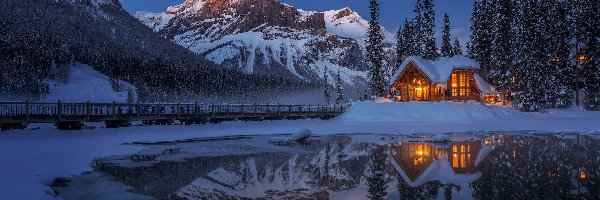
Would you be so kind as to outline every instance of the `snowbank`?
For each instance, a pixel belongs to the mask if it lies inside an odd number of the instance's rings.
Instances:
[[[359,102],[353,104],[346,112],[336,119],[340,121],[351,122],[395,122],[418,121],[468,121],[481,120],[526,119],[529,118],[522,113],[510,108],[495,106],[489,106],[476,102],[461,103],[453,102],[415,102],[393,103],[383,103]]]
[[[49,94],[43,98],[43,102],[54,102],[60,100],[64,102],[83,102],[87,101],[96,102],[110,102],[114,101],[121,102],[127,102],[128,92],[131,91],[134,99],[136,99],[136,88],[132,85],[123,81],[118,81],[118,85],[121,89],[121,91],[114,91],[108,77],[96,71],[91,67],[87,65],[79,63],[77,63],[71,67],[68,83],[64,84],[55,82],[49,82]]]

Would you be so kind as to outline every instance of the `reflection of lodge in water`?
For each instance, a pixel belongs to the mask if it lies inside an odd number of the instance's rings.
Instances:
[[[418,182],[419,177],[428,175],[423,175],[426,171],[430,174],[435,172],[428,172],[435,170],[441,171],[441,174],[451,170],[443,170],[450,167],[454,173],[443,174],[447,176],[462,174],[473,174],[477,172],[476,167],[477,162],[483,158],[478,158],[482,149],[482,145],[481,141],[460,141],[449,144],[434,144],[421,142],[417,143],[405,142],[394,145],[391,150],[391,155],[393,159],[402,172],[410,179],[410,182]]]

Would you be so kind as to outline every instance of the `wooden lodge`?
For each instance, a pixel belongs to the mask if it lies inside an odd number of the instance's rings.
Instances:
[[[465,57],[458,57],[442,58],[436,61],[425,60],[420,57],[414,56],[410,56],[404,61],[391,79],[389,86],[391,95],[395,101],[405,102],[410,101],[463,101],[472,100],[490,103],[494,103],[497,95],[493,88],[477,73],[480,69],[479,64],[475,61]]]

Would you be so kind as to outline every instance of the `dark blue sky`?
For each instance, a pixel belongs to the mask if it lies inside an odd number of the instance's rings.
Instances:
[[[442,22],[444,13],[448,13],[450,17],[453,30],[452,37],[458,37],[461,41],[463,48],[469,39],[470,16],[474,0],[435,0],[435,4],[437,28],[437,36],[441,35]],[[280,1],[304,10],[323,11],[343,8],[348,7],[358,12],[364,19],[369,20],[369,0],[280,0]],[[380,0],[381,18],[380,22],[387,30],[394,33],[401,25],[405,18],[412,18],[414,7],[416,0]],[[181,4],[184,0],[121,0],[125,9],[130,12],[141,11],[160,12],[165,11],[168,6]]]

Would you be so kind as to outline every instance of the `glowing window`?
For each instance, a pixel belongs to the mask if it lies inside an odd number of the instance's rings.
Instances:
[[[458,81],[457,76],[457,74],[453,73],[451,76],[451,78],[452,88],[456,88],[457,86]]]
[[[460,87],[463,87],[467,85],[466,80],[466,75],[464,73],[460,73],[460,78],[459,83]]]
[[[456,145],[453,145],[452,149],[454,150],[451,150],[455,153],[458,152],[457,147]]]
[[[457,154],[453,154],[452,165],[453,168],[458,168],[458,159],[457,155],[458,156]]]

